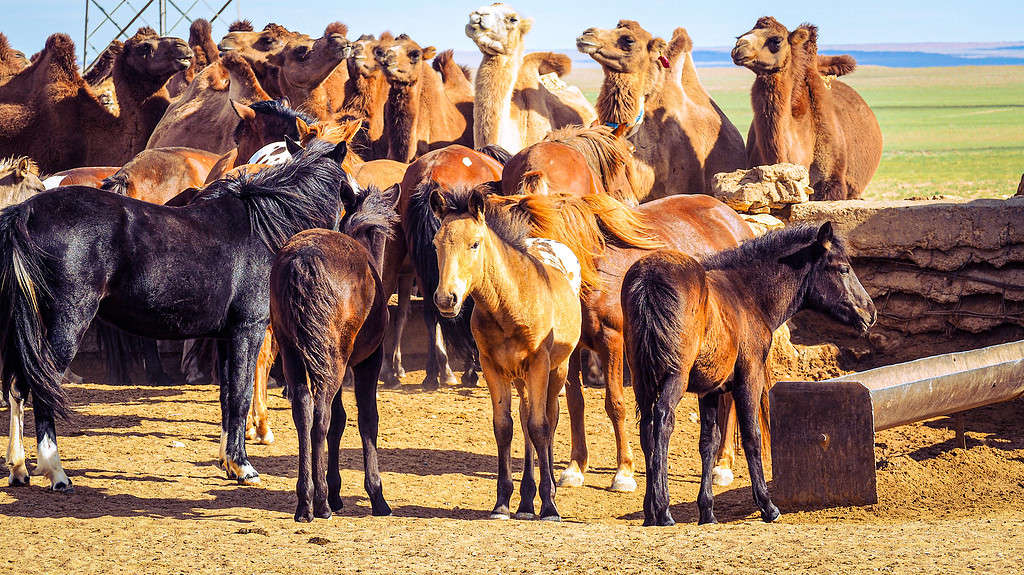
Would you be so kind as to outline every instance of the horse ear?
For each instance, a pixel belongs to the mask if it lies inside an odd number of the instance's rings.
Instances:
[[[396,183],[382,192],[382,197],[385,203],[393,209],[397,210],[398,203],[400,198],[401,191],[400,184]]]
[[[231,98],[230,102],[232,109],[239,118],[246,121],[252,121],[255,117],[255,111],[250,107]]]
[[[284,136],[285,140],[286,148],[290,155],[294,157],[298,155],[302,152],[304,148],[297,142],[287,135]]]
[[[345,141],[341,141],[329,152],[328,152],[327,156],[335,160],[339,164],[343,163],[347,154],[347,144]]]
[[[439,220],[443,220],[448,207],[444,196],[439,188],[436,188],[431,191],[429,198],[429,204],[432,212]]]
[[[290,101],[287,97],[283,97],[278,100],[280,104],[281,104],[286,108],[291,108]]]
[[[14,171],[17,178],[19,179],[23,179],[33,172],[33,165],[31,161],[28,157],[21,157],[18,161]]]
[[[471,215],[478,220],[483,221],[484,217],[484,208],[486,200],[484,191],[476,187],[472,192],[468,200],[468,210]]]
[[[295,117],[297,131],[300,141],[308,135],[310,130],[308,123],[304,121],[301,117]]]
[[[834,238],[834,232],[832,223],[829,221],[824,222],[818,230],[817,239],[817,243],[823,247],[826,251],[831,248]]]

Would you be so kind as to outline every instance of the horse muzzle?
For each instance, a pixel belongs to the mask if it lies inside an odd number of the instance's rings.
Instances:
[[[434,302],[437,309],[441,316],[447,318],[453,318],[460,314],[462,302],[456,293],[443,293],[438,289],[434,295]]]

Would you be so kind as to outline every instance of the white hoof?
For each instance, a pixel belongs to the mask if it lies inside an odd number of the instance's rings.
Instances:
[[[576,463],[572,462],[560,475],[558,482],[558,487],[571,487],[569,488],[582,487],[584,484],[584,475],[580,470]]]
[[[508,520],[510,519],[510,515],[502,513],[492,513],[488,516],[490,520]]]
[[[257,443],[263,445],[269,445],[274,443],[275,439],[274,435],[272,431],[268,429],[265,435],[261,437],[257,437]]]
[[[614,492],[633,492],[637,489],[637,485],[636,481],[631,473],[623,470],[617,472],[609,489]]]
[[[712,484],[718,486],[728,486],[734,481],[734,475],[731,469],[719,466],[715,466],[712,471]]]

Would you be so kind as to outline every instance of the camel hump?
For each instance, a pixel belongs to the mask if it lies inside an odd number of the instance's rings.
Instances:
[[[571,59],[567,55],[553,52],[535,52],[526,55],[523,59],[523,69],[530,68],[534,68],[538,75],[542,76],[546,74],[555,73],[559,78],[571,73],[572,65]]]
[[[448,84],[453,80],[457,79],[455,75],[460,74],[467,80],[471,80],[471,74],[468,69],[458,65],[454,60],[454,50],[449,49],[441,52],[435,56],[432,62],[432,66],[434,70],[441,74],[443,83]]]
[[[254,29],[251,21],[247,19],[237,20],[229,25],[229,33],[238,31],[243,32],[250,32],[254,31]]]
[[[45,43],[44,54],[49,55],[51,67],[56,67],[76,76],[78,75],[78,68],[75,53],[75,46],[73,40],[66,34],[58,33],[50,36]]]
[[[207,37],[212,37],[212,27],[209,21],[202,18],[200,18],[193,21],[190,26],[189,45],[202,44]]]
[[[328,36],[332,34],[338,34],[347,37],[348,31],[348,27],[343,23],[336,21],[327,25],[325,29],[324,36]]]
[[[674,30],[665,55],[671,65],[675,65],[681,55],[692,51],[693,47],[692,39],[684,27],[679,27]]]
[[[853,72],[857,68],[857,63],[854,57],[845,54],[832,56],[824,55],[818,55],[817,60],[817,65],[819,74],[827,76],[843,76]]]

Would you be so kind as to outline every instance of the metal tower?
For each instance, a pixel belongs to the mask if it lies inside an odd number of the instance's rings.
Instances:
[[[161,36],[170,35],[181,26],[187,31],[193,19],[193,13],[207,12],[213,15],[208,19],[212,24],[234,0],[209,0],[220,5],[219,9],[206,0],[85,0],[84,33],[82,47],[82,59],[83,71],[91,68],[99,54],[107,47],[111,41],[130,37],[132,28],[137,24],[149,26],[157,30]],[[98,46],[91,41],[95,39],[102,41]],[[173,23],[168,25],[169,16]]]

